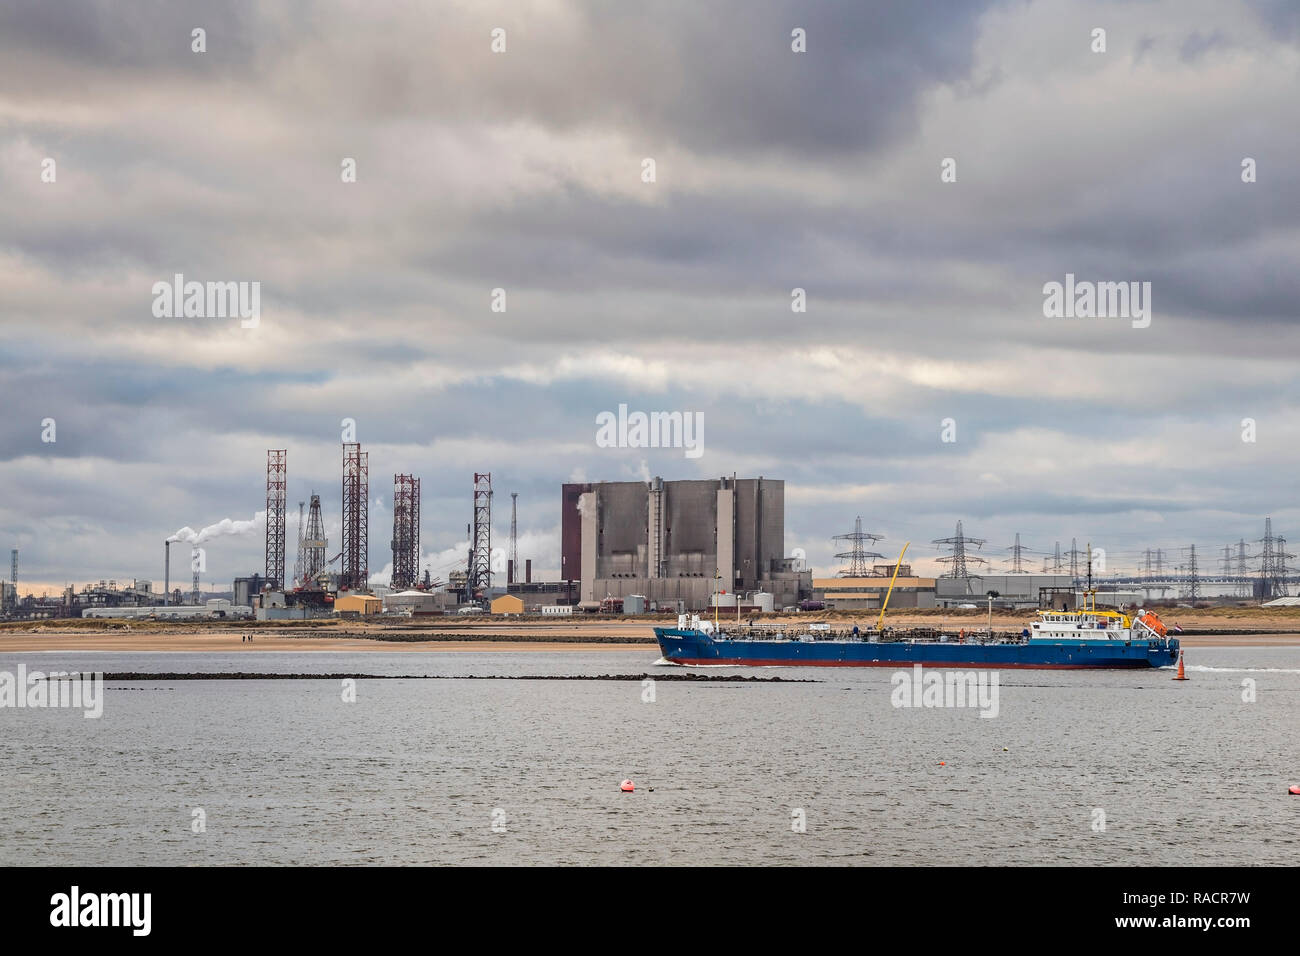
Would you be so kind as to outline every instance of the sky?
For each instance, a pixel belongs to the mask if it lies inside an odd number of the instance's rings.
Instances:
[[[8,1],[0,9],[0,546],[19,548],[22,592],[105,579],[162,579],[162,540],[183,527],[244,529],[206,540],[205,588],[263,569],[266,449],[288,449],[290,566],[299,502],[321,493],[331,554],[337,551],[344,420],[369,454],[372,580],[387,584],[393,473],[421,476],[423,562],[443,579],[465,556],[474,472],[493,474],[495,546],[507,543],[510,493],[518,492],[519,552],[542,578],[557,574],[562,482],[766,476],[786,481],[786,553],[804,553],[818,575],[838,570],[832,536],[862,525],[928,572],[959,519],[999,570],[1018,532],[1036,570],[1057,542],[1105,549],[1112,569],[1136,565],[1147,547],[1212,570],[1226,543],[1300,531],[1295,497],[1300,293],[1300,7],[1282,0],[1206,0],[858,3],[721,0],[372,3]],[[604,447],[596,419],[620,408],[703,416],[701,448]],[[1149,287],[1148,318],[1047,316],[1045,285],[1067,279]],[[157,285],[185,281],[259,283],[256,321],[160,307]]]

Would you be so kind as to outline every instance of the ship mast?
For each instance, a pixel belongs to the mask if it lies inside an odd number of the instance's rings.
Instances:
[[[1090,542],[1086,544],[1087,552],[1087,595],[1091,596],[1092,608],[1095,611],[1095,593],[1093,588],[1092,569],[1092,551]]]

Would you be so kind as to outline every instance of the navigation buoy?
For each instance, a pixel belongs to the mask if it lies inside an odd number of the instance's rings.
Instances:
[[[946,764],[945,762],[941,761],[939,762],[939,766],[945,766]]]
[[[635,788],[633,783],[630,779],[626,779],[621,782],[620,786],[621,792],[633,792]]]
[[[1300,785],[1294,785],[1289,788],[1289,793],[1295,795],[1300,795]]]
[[[1177,674],[1173,679],[1181,681],[1184,680],[1189,680],[1185,674],[1183,657],[1185,652],[1180,651]]]

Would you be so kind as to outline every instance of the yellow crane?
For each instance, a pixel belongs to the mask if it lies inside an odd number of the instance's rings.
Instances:
[[[877,631],[881,631],[885,614],[894,585],[905,554],[911,542],[906,542],[895,565],[889,588],[887,592],[886,597],[882,604],[881,612],[877,624]]]

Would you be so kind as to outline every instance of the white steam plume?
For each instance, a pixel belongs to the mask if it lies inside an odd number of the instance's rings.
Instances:
[[[197,532],[188,526],[183,527],[166,540],[198,545],[214,537],[243,535],[266,527],[266,510],[256,512],[252,520],[233,520],[228,517]]]

